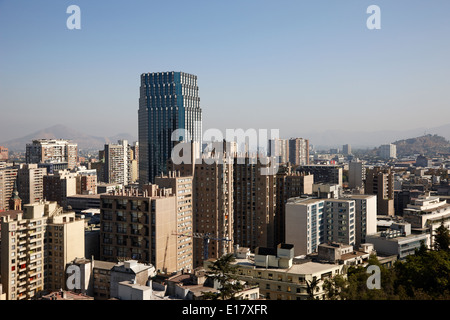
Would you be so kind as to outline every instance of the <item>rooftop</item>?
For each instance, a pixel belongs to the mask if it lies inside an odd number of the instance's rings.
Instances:
[[[94,268],[106,270],[111,270],[116,264],[117,263],[104,261],[98,260],[94,260]]]
[[[255,266],[254,262],[250,260],[246,259],[236,259],[235,262],[238,265],[245,267],[252,267],[255,269],[267,270],[277,272],[283,272],[293,274],[307,275],[311,274],[322,273],[333,269],[339,265],[326,263],[322,263],[309,261],[302,263],[293,265],[289,268],[271,268],[259,267]]]
[[[94,300],[94,298],[80,293],[76,293],[68,291],[54,291],[42,297],[42,300]]]

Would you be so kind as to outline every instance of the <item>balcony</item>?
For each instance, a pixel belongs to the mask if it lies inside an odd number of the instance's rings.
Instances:
[[[140,230],[142,229],[131,229],[131,234],[138,235],[142,234],[141,233]]]

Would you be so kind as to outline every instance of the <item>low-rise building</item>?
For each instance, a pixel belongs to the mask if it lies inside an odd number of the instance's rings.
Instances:
[[[438,196],[432,196],[428,193],[420,196],[416,199],[412,199],[412,203],[407,205],[407,207],[403,209],[403,217],[406,222],[410,223],[414,233],[430,234],[430,246],[432,246],[434,242],[434,238],[435,230],[443,223],[445,227],[450,228],[450,204],[443,200],[441,201]]]
[[[237,274],[240,280],[247,282],[250,285],[258,285],[261,295],[269,300],[305,300],[312,296],[315,298],[324,299],[325,295],[323,288],[323,284],[325,279],[344,273],[344,265],[325,263],[313,262],[309,260],[305,260],[300,263],[293,263],[293,258],[294,248],[290,245],[278,245],[277,250],[271,250],[267,248],[258,249],[255,253],[246,259],[236,259],[234,263],[237,268]],[[312,292],[308,288],[308,286],[312,287]]]
[[[400,260],[405,258],[407,256],[415,253],[415,250],[420,248],[422,242],[429,247],[430,245],[430,235],[426,233],[420,234],[411,234],[411,225],[407,223],[401,223],[393,222],[389,228],[389,229],[377,233],[372,235],[368,235],[366,239],[367,243],[373,244],[376,251],[380,254],[389,256],[396,255]]]

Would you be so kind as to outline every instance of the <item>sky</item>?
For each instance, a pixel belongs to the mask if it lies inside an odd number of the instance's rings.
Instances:
[[[181,71],[197,75],[201,107],[203,111],[203,129],[216,128],[223,131],[234,128],[279,129],[281,137],[304,136],[309,132],[336,129],[358,131],[412,129],[425,124],[435,126],[450,123],[450,76],[450,20],[448,16],[450,1],[380,0],[294,0],[162,1],[140,0],[117,1],[95,0],[49,0],[45,1],[0,0],[0,142],[20,137],[59,123],[95,136],[109,136],[124,132],[137,136],[137,119],[140,74],[148,72]],[[68,30],[66,22],[71,14],[66,12],[69,5],[78,5],[81,11],[81,29]],[[371,30],[366,27],[369,5],[379,5],[381,29]]]

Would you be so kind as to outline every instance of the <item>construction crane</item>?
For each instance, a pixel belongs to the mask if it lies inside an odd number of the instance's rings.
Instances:
[[[203,239],[204,253],[204,260],[208,260],[208,245],[210,241],[210,240],[221,241],[226,241],[230,242],[233,240],[226,238],[219,238],[213,237],[211,233],[202,234],[204,233],[194,233],[190,234],[176,233],[174,231],[173,235],[189,237]]]

